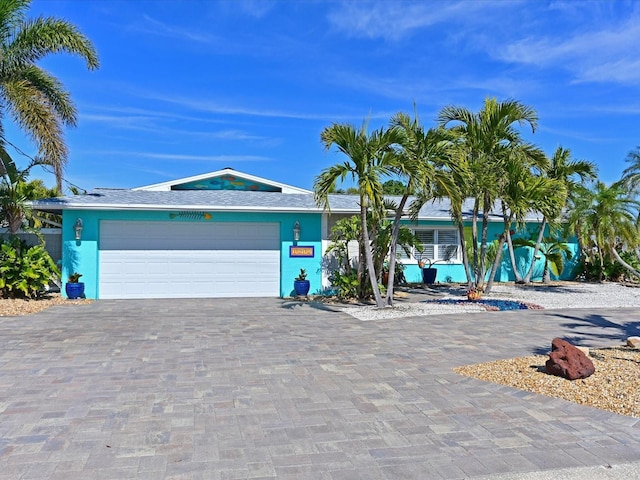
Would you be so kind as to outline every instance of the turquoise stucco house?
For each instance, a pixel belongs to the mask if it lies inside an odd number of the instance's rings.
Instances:
[[[329,286],[323,255],[329,245],[329,232],[334,223],[341,218],[358,214],[357,196],[331,195],[331,214],[317,207],[311,191],[226,168],[214,172],[131,189],[97,189],[85,195],[55,198],[34,202],[34,209],[62,212],[62,277],[64,281],[73,272],[82,272],[86,298],[178,298],[201,297],[285,297],[293,295],[293,281],[302,267],[307,271],[312,294],[321,293]],[[439,261],[437,282],[460,282],[465,280],[458,244],[458,233],[449,216],[447,202],[440,202],[423,206],[417,222],[408,224],[423,240],[426,256],[447,261]],[[420,281],[422,274],[413,255],[401,260],[406,266],[405,275],[408,281]],[[505,261],[498,274],[499,281],[512,279],[511,266]],[[491,217],[490,239],[501,231],[501,219]],[[540,220],[532,216],[530,221],[535,223]]]

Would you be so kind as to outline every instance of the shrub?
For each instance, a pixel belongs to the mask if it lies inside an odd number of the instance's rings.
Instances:
[[[29,246],[26,242],[14,236],[3,242],[0,248],[0,296],[6,298],[25,297],[34,298],[47,288],[49,283],[59,278],[60,273],[56,265],[42,245]]]

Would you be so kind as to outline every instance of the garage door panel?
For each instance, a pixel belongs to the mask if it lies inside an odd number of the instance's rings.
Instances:
[[[174,298],[207,297],[279,296],[280,253],[279,228],[278,224],[208,224],[179,222],[180,232],[175,231],[177,223],[159,222],[144,222],[121,225],[128,222],[101,222],[100,249],[100,298]],[[117,235],[130,235],[124,238]],[[201,249],[206,243],[207,249]]]

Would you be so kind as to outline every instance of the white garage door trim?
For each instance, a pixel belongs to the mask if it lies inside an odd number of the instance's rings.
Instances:
[[[276,223],[163,222],[101,221],[100,226],[99,265],[99,298],[166,298],[229,297],[276,297],[280,295],[280,226]]]

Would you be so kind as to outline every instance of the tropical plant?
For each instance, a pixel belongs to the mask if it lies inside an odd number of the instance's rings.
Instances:
[[[608,186],[599,180],[587,187],[581,187],[576,190],[577,194],[572,200],[567,224],[569,229],[576,234],[579,242],[581,253],[587,263],[591,263],[595,260],[599,262],[600,280],[603,280],[604,265],[607,258],[620,264],[636,277],[640,278],[640,272],[624,260],[621,255],[621,251],[631,251],[638,246],[640,239],[640,234],[638,230],[638,214],[640,210],[640,203],[633,198],[623,182],[617,182]]]
[[[575,196],[576,192],[582,183],[596,178],[596,167],[592,162],[572,159],[570,150],[558,147],[551,158],[549,168],[543,172],[547,178],[554,180],[566,191],[566,200],[560,204],[551,203],[540,205],[538,209],[543,215],[543,219],[539,229],[530,265],[524,277],[521,281],[526,284],[530,282],[538,252],[540,248],[545,230],[548,224],[555,228],[558,227],[557,222],[560,217],[562,210]],[[511,256],[514,272],[518,275],[517,268]]]
[[[625,186],[627,186],[636,196],[640,190],[640,146],[637,146],[635,149],[629,152],[625,160],[629,165],[623,172],[622,177],[622,181]]]
[[[378,129],[368,134],[366,121],[359,129],[347,124],[335,124],[324,129],[320,136],[326,151],[335,145],[340,153],[347,157],[347,161],[325,169],[314,181],[314,191],[316,202],[326,210],[330,210],[329,193],[335,189],[336,182],[350,177],[357,185],[360,209],[360,218],[362,233],[361,244],[364,254],[372,290],[377,306],[382,307],[384,303],[378,286],[369,233],[368,213],[375,215],[376,221],[383,217],[383,199],[381,178],[390,174],[389,159],[393,154],[392,145],[398,143],[398,134],[396,130]],[[359,265],[359,277],[363,277],[364,266],[361,261]]]
[[[347,273],[342,273],[338,270],[334,270],[329,277],[332,285],[335,288],[337,297],[342,300],[357,298],[358,294],[358,288],[359,284],[357,276],[355,272]]]
[[[300,269],[300,273],[299,274],[295,279],[295,281],[305,281],[307,276],[307,273],[305,269]]]
[[[53,53],[65,52],[79,56],[85,60],[89,69],[96,69],[100,63],[93,45],[75,26],[64,20],[48,17],[26,19],[26,12],[32,0],[2,0],[0,4],[0,46],[2,53],[0,57],[0,110],[11,117],[36,144],[42,161],[54,168],[58,190],[62,191],[62,177],[67,158],[67,147],[63,138],[63,127],[76,125],[76,111],[69,94],[59,80],[35,63]],[[0,123],[0,149],[4,150],[6,143],[3,127]]]
[[[389,257],[389,277],[387,283],[386,305],[392,306],[393,302],[395,267],[400,230],[400,224],[402,217],[405,213],[405,206],[410,195],[416,192],[416,198],[412,204],[411,209],[416,217],[420,209],[426,202],[445,195],[455,197],[458,191],[449,173],[445,168],[447,164],[447,150],[449,145],[447,133],[442,129],[432,129],[425,131],[419,120],[416,112],[413,119],[403,113],[396,114],[391,120],[391,127],[400,134],[399,143],[396,155],[392,157],[392,172],[407,183],[398,204],[392,204],[394,215]]]
[[[21,229],[30,229],[39,227],[44,216],[49,221],[54,222],[58,219],[49,214],[35,215],[29,204],[29,200],[57,196],[59,192],[55,189],[47,189],[41,180],[26,181],[31,168],[42,163],[35,158],[24,170],[19,170],[5,151],[0,148],[0,223],[6,224],[10,234],[15,234]]]
[[[566,201],[566,190],[564,185],[555,179],[548,178],[542,174],[547,166],[546,158],[542,152],[529,146],[516,146],[510,156],[504,163],[504,172],[500,188],[500,198],[499,202],[503,219],[503,230],[499,237],[495,258],[493,262],[486,287],[484,293],[490,293],[497,270],[502,260],[503,247],[506,242],[513,262],[511,236],[511,230],[515,222],[516,229],[523,229],[528,214],[536,212],[559,212]],[[517,269],[514,264],[514,273],[518,274]]]
[[[387,181],[383,183],[382,187],[384,195],[403,195],[406,189],[406,185],[402,181],[393,179]]]
[[[84,276],[83,275],[77,272],[75,272],[68,276],[68,283],[78,283],[80,278],[80,277]]]
[[[334,255],[337,262],[337,270],[341,271],[348,275],[352,273],[352,265],[349,253],[349,243],[353,241],[359,241],[360,235],[359,219],[356,215],[338,220],[331,229],[330,236],[330,244],[327,249],[326,254]]]
[[[366,274],[360,279],[353,269],[351,259],[349,255],[349,243],[361,238],[361,228],[358,216],[354,216],[338,220],[331,229],[330,236],[331,241],[326,253],[334,256],[337,266],[328,274],[333,287],[343,291],[338,295],[342,298],[355,298],[360,297],[359,292],[371,292],[370,288],[366,288],[368,282]],[[375,233],[370,234],[375,267],[381,278],[383,272],[389,273],[389,264],[388,260],[393,223],[387,220],[381,220],[376,224]],[[408,257],[413,249],[421,251],[422,246],[413,232],[407,227],[403,225],[399,231],[398,244]],[[372,223],[370,216],[368,223]],[[361,279],[364,284],[360,284]]]
[[[556,277],[560,277],[564,270],[565,266],[565,260],[571,260],[573,257],[573,252],[566,242],[561,239],[550,237],[545,237],[539,245],[538,254],[541,254],[544,259],[544,264],[542,277],[543,283],[547,284],[551,282],[551,278],[550,274],[553,273]],[[514,248],[523,247],[534,249],[538,241],[522,238],[513,239]]]
[[[524,141],[515,126],[526,124],[535,132],[538,118],[535,110],[516,101],[510,100],[499,102],[495,99],[486,98],[482,109],[477,114],[463,107],[447,106],[440,111],[438,118],[441,127],[447,127],[451,133],[457,137],[451,146],[456,149],[451,158],[455,167],[452,173],[460,194],[457,201],[452,203],[452,216],[458,225],[462,243],[463,233],[462,199],[471,198],[473,202],[471,223],[472,231],[472,260],[468,260],[465,245],[462,245],[463,261],[468,280],[468,287],[483,290],[486,272],[485,268],[487,252],[489,215],[493,212],[495,202],[501,195],[506,162],[515,155],[520,156],[538,156],[538,150]],[[478,221],[481,221],[481,229],[478,233]]]
[[[0,245],[0,295],[5,298],[24,297],[35,297],[46,289],[50,282],[54,282],[58,279],[60,274],[56,265],[42,245],[30,246],[25,242],[14,235]]]

